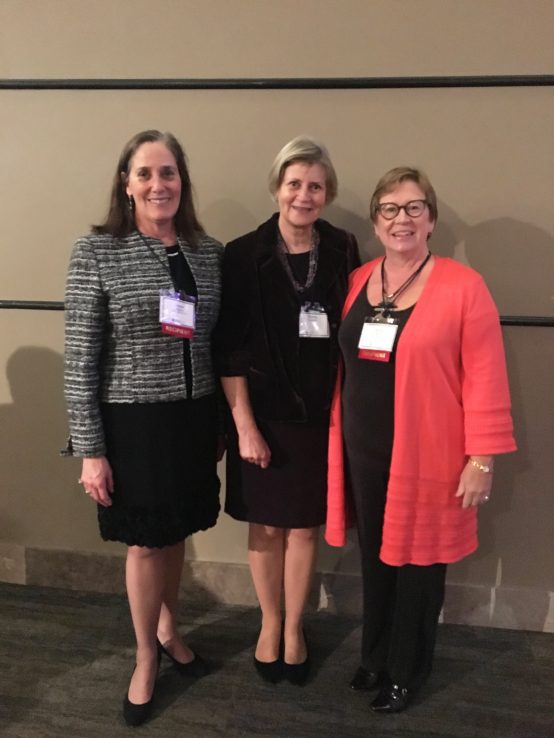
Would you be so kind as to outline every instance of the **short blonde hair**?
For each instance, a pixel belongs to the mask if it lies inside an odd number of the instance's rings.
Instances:
[[[428,206],[430,215],[433,222],[437,222],[438,214],[437,199],[435,191],[425,173],[418,169],[405,166],[401,166],[392,169],[382,176],[377,184],[370,201],[370,216],[372,221],[376,222],[378,214],[378,207],[382,196],[391,192],[400,184],[405,181],[411,181],[417,184],[423,192]]]
[[[282,184],[287,167],[293,163],[318,164],[322,166],[326,175],[326,205],[331,202],[337,197],[338,185],[337,177],[327,149],[323,144],[308,136],[301,135],[288,142],[277,155],[271,167],[269,174],[269,190],[274,197]]]

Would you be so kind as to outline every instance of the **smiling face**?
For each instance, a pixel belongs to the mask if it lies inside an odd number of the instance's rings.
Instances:
[[[126,186],[127,196],[134,199],[135,218],[136,226],[142,232],[148,234],[150,230],[174,224],[173,220],[179,206],[181,195],[181,180],[175,158],[169,149],[161,141],[143,143],[137,150],[130,162]]]
[[[281,184],[276,192],[275,197],[280,212],[279,221],[280,227],[299,228],[311,227],[319,216],[326,202],[326,170],[319,164],[313,164],[298,162],[293,162],[285,170]]]
[[[394,219],[388,220],[378,213],[374,225],[375,234],[384,246],[386,252],[392,254],[404,254],[413,257],[424,256],[428,251],[427,241],[435,226],[427,206],[421,216],[415,217],[408,216],[404,209],[400,210]],[[402,206],[413,200],[426,200],[425,194],[414,181],[406,180],[390,192],[382,195],[378,204],[393,203]]]

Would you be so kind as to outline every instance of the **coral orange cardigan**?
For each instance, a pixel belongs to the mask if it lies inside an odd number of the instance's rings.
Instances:
[[[461,472],[469,455],[492,455],[515,450],[508,385],[502,337],[497,310],[482,278],[473,270],[451,259],[435,256],[433,270],[398,342],[395,372],[394,436],[380,559],[388,565],[451,563],[459,560],[477,549],[477,508],[461,509],[461,498],[455,497]],[[328,508],[325,538],[330,545],[345,545],[346,530],[354,521],[345,487],[341,403],[342,372],[339,372],[332,405],[329,444]],[[350,289],[343,311],[344,318],[374,269],[382,262],[379,257],[351,273]],[[367,417],[367,432],[372,433],[372,417]]]

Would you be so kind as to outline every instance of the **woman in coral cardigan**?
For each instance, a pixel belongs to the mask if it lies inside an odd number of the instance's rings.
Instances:
[[[328,508],[326,539],[331,545],[344,546],[346,528],[355,516],[361,551],[364,596],[361,664],[350,684],[353,689],[380,689],[370,706],[376,712],[398,712],[406,707],[412,693],[423,684],[431,669],[438,620],[442,605],[447,564],[457,561],[476,550],[476,508],[490,499],[493,476],[493,455],[515,450],[505,360],[497,310],[481,277],[473,270],[450,259],[432,255],[427,245],[437,219],[437,197],[425,174],[417,170],[401,166],[388,172],[379,182],[371,200],[371,218],[385,254],[352,273],[339,336],[343,365],[333,401],[330,434]]]

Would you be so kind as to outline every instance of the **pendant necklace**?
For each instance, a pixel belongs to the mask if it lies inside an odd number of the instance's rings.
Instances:
[[[431,252],[428,251],[427,256],[418,267],[397,290],[390,294],[386,294],[385,289],[385,266],[386,256],[381,263],[381,283],[382,301],[374,308],[383,318],[388,317],[391,310],[396,309],[395,301],[415,280],[419,275],[431,257]]]

